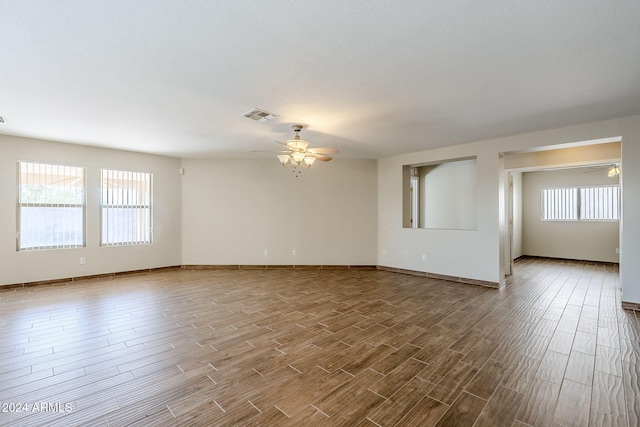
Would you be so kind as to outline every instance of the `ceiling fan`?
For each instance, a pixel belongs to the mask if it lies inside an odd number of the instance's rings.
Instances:
[[[620,174],[620,163],[612,163],[610,164],[606,164],[586,166],[581,166],[581,168],[585,169],[585,173],[597,172],[607,169],[607,178],[617,178]]]
[[[309,147],[310,143],[300,138],[299,133],[304,127],[300,125],[295,124],[291,126],[295,133],[295,138],[283,142],[275,141],[287,148],[277,153],[283,153],[276,156],[284,167],[291,164],[294,173],[297,177],[301,172],[301,167],[310,168],[316,160],[327,162],[334,158],[327,154],[338,154],[339,150],[335,147],[316,147],[318,148]]]

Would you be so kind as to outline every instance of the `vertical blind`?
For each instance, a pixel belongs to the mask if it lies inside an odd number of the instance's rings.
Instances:
[[[542,219],[548,221],[574,221],[578,219],[578,192],[577,188],[563,188],[561,189],[546,189],[542,190]]]
[[[617,220],[620,218],[619,186],[610,186],[608,187],[596,187],[580,188],[580,205],[581,219],[590,221]]]
[[[152,242],[152,217],[151,213],[152,195],[152,173],[113,170],[101,169],[101,245],[105,246],[147,244]]]
[[[18,161],[17,165],[18,175],[18,199],[17,250],[29,250],[69,248],[83,247],[85,243],[85,169],[81,167],[68,166]]]

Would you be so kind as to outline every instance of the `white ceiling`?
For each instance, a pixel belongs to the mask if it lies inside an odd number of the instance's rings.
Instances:
[[[0,126],[0,133],[183,157],[262,157],[249,151],[278,149],[272,141],[292,138],[291,123],[306,125],[300,135],[316,146],[336,145],[346,158],[373,158],[640,113],[640,1],[636,0],[428,0],[280,0],[276,1],[148,0],[0,0],[0,114],[8,121]],[[241,116],[256,106],[279,115],[278,119],[262,124]]]

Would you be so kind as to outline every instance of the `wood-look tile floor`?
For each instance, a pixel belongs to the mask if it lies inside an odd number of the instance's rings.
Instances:
[[[617,270],[609,265],[534,259],[519,261],[505,288],[498,290],[383,271],[333,270],[306,271],[284,270],[205,271],[179,270],[0,291],[0,425],[23,426],[120,425],[401,426],[457,425],[494,426],[638,426],[640,422],[640,326],[637,312],[621,310]]]

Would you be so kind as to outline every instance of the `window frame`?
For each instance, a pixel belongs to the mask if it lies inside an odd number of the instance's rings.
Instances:
[[[99,241],[101,247],[111,247],[132,246],[149,245],[153,243],[153,173],[129,170],[106,168],[100,168],[100,193],[99,197],[100,223],[99,231],[100,235]],[[139,212],[144,209],[148,209],[148,220],[146,226],[146,233],[147,239],[131,241],[105,242],[105,209],[109,208],[124,209],[130,209],[135,212]],[[111,204],[105,203],[104,191],[106,190],[105,183],[107,179],[104,174],[107,172],[129,174],[138,174],[145,175],[147,184],[146,189],[147,193],[146,196],[147,204],[142,203],[130,204],[132,203]]]
[[[544,188],[540,190],[540,218],[542,222],[619,222],[621,217],[621,192],[620,185],[591,185],[589,186],[557,187],[558,188]],[[584,194],[587,190],[598,189],[604,188],[612,188],[616,190],[615,201],[617,205],[614,210],[617,215],[617,218],[585,218],[583,202]],[[568,190],[575,191],[575,197],[573,201],[575,204],[572,209],[568,208],[569,211],[575,211],[575,218],[557,218],[547,219],[545,216],[545,191],[559,191],[561,190]],[[568,210],[565,208],[565,212]]]
[[[580,203],[579,196],[580,190],[576,187],[560,187],[556,188],[545,188],[541,189],[540,204],[541,221],[546,222],[573,222],[580,221],[580,216],[579,207]],[[573,206],[560,206],[554,209],[545,209],[545,202],[550,199],[553,199],[557,205],[561,204],[557,201],[560,197],[564,201],[570,201]],[[561,214],[551,218],[547,218],[546,214],[551,211]],[[545,197],[546,192],[554,192],[550,197]],[[566,191],[570,194],[565,194]]]
[[[621,213],[621,200],[620,185],[602,185],[600,186],[587,186],[579,188],[579,200],[580,220],[587,222],[615,222],[620,221]],[[583,191],[591,190],[591,202],[594,203],[593,193],[603,189],[615,189],[615,194],[611,195],[612,200],[606,205],[602,206],[595,203],[596,210],[598,211],[598,215],[601,213],[607,213],[612,212],[615,214],[615,218],[607,217],[609,218],[596,218],[586,217],[592,215],[584,212],[586,210],[593,212],[593,208],[589,209],[586,205],[585,197],[583,195]]]
[[[74,249],[86,247],[86,227],[87,221],[86,217],[87,195],[87,168],[84,166],[78,166],[66,165],[48,162],[37,161],[17,160],[16,163],[16,252],[23,252],[65,249]],[[82,220],[81,229],[81,243],[69,245],[59,245],[61,244],[40,246],[24,247],[21,246],[21,240],[23,233],[22,209],[27,207],[44,208],[82,208],[80,216]],[[82,203],[26,203],[22,202],[22,188],[23,184],[22,177],[22,164],[31,165],[42,165],[46,167],[67,168],[72,168],[82,171],[82,184],[81,188],[82,194]]]

